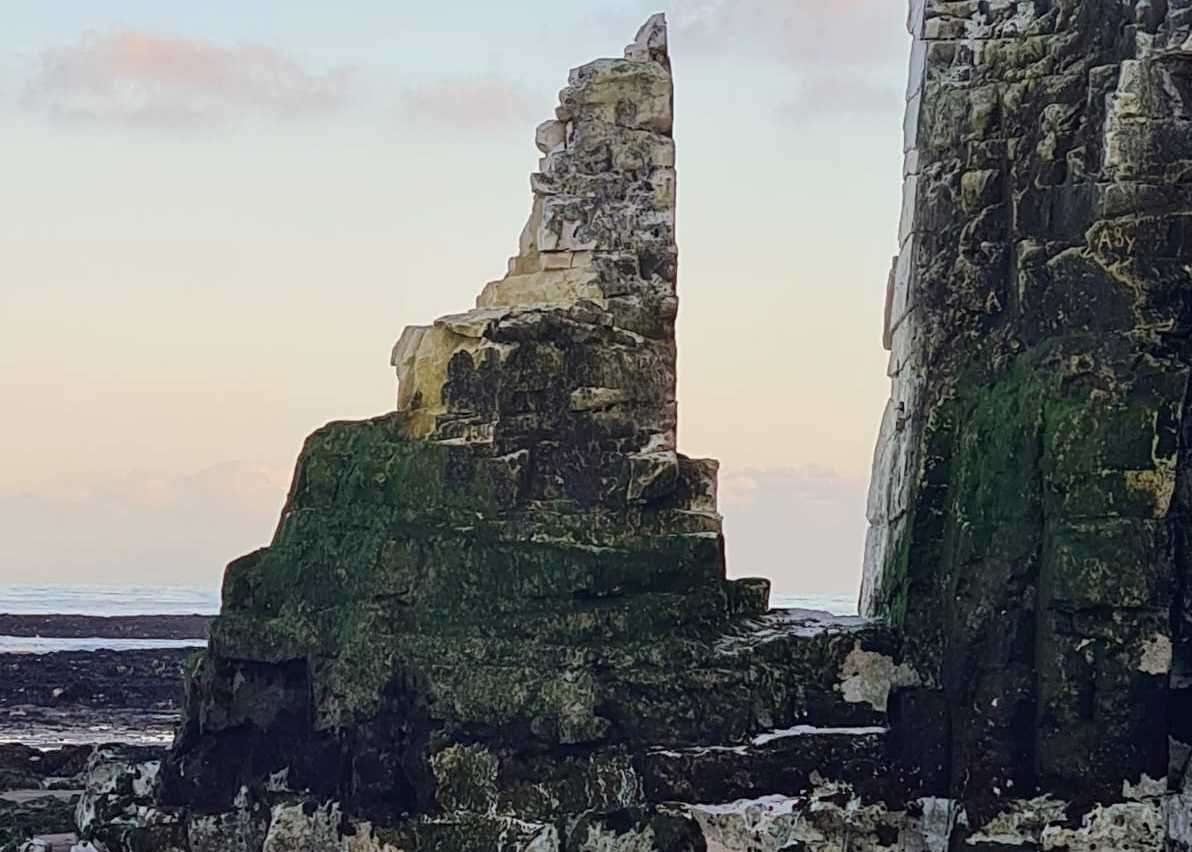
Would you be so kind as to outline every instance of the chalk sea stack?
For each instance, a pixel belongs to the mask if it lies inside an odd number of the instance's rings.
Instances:
[[[876,454],[862,607],[871,620],[769,608],[765,580],[726,580],[714,463],[677,453],[675,385],[677,286],[672,82],[664,18],[652,17],[621,57],[575,68],[553,118],[538,126],[532,212],[506,276],[484,287],[473,310],[406,329],[392,352],[398,375],[398,410],[370,421],[327,425],[306,442],[273,544],[230,564],[207,654],[189,671],[184,725],[165,761],[110,750],[96,757],[78,815],[84,839],[107,852],[820,852],[1192,850],[1190,650],[1185,544],[1189,501],[1187,392],[1192,326],[1192,0],[913,0],[904,223],[886,305],[893,391]]]
[[[885,768],[885,701],[899,670],[894,642],[883,629],[799,612],[769,612],[766,580],[726,581],[715,463],[677,453],[675,171],[671,75],[665,20],[656,15],[618,59],[600,59],[572,71],[553,118],[537,127],[540,169],[531,179],[533,207],[506,276],[483,287],[475,309],[404,330],[392,353],[398,377],[397,411],[366,422],[332,423],[306,441],[273,543],[229,565],[208,652],[189,677],[185,722],[167,761],[148,767],[114,753],[85,801],[84,835],[107,849],[217,850],[694,850],[738,829],[727,815],[684,806],[819,789],[826,832],[849,832],[838,782],[823,789],[821,772],[855,758],[851,781],[874,787]]]

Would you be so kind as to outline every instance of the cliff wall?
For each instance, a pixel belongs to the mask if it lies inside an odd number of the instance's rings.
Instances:
[[[900,627],[915,670],[945,696],[951,744],[951,794],[990,815],[1009,791],[1046,791],[1070,800],[1120,797],[1124,787],[1157,778],[1182,791],[1190,739],[1186,673],[1189,661],[1187,578],[1189,378],[1192,287],[1192,7],[1184,0],[1040,0],[1033,2],[915,0],[909,13],[914,42],[905,133],[906,164],[900,250],[891,275],[884,332],[893,387],[875,457],[862,608]]]

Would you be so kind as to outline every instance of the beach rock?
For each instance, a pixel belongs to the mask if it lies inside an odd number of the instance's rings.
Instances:
[[[75,834],[67,832],[52,834],[45,834],[35,837],[21,848],[21,852],[96,852],[93,846],[85,843],[80,845]]]
[[[89,746],[68,746],[58,749],[42,750],[19,743],[0,743],[0,793],[13,790],[48,789],[81,789],[93,748]]]
[[[180,708],[183,696],[183,672],[187,660],[196,653],[194,649],[178,648],[131,650],[66,651],[43,654],[0,654],[0,708],[23,706],[96,709],[117,708],[169,711]]]
[[[166,750],[157,747],[110,745],[96,749],[89,762],[86,787],[77,803],[74,822],[81,840],[92,845],[99,852],[117,852],[121,850],[152,850],[156,852],[186,852],[189,848],[186,836],[186,824],[180,815],[158,808],[162,762]]]
[[[55,796],[44,796],[39,798],[15,802],[0,798],[0,852],[19,852],[37,835],[56,833],[71,833],[74,827],[74,800]]]
[[[805,616],[767,617],[768,583],[726,580],[714,461],[691,459],[677,452],[675,381],[676,259],[672,87],[663,18],[649,20],[622,59],[597,60],[572,71],[556,115],[535,134],[545,157],[532,180],[531,214],[505,276],[483,287],[474,310],[406,329],[392,352],[399,385],[397,412],[364,422],[330,424],[307,440],[274,542],[228,566],[222,613],[211,627],[209,651],[189,676],[184,725],[161,768],[116,754],[97,759],[79,812],[82,835],[111,852],[155,843],[244,850],[546,848],[552,842],[628,849],[659,836],[676,849],[695,843],[695,826],[660,813],[645,793],[647,753],[656,746],[739,743],[764,730],[808,724],[818,715],[837,723],[880,724],[883,710],[848,693],[846,659],[859,650],[896,657],[898,646],[880,629]]]
[[[768,581],[727,581],[714,461],[687,458],[676,449],[675,320],[677,305],[671,78],[664,19],[654,17],[620,59],[599,60],[572,71],[555,117],[536,132],[546,156],[532,180],[532,212],[506,276],[484,287],[474,310],[404,330],[392,352],[398,376],[398,411],[368,421],[329,424],[306,441],[273,543],[230,564],[207,652],[188,677],[184,724],[158,774],[121,759],[98,761],[80,812],[82,833],[109,852],[183,843],[192,852],[571,850],[694,852],[708,848],[691,806],[749,795],[813,796],[824,784],[857,785],[897,822],[908,797],[925,794],[933,779],[887,729],[890,696],[909,682],[897,639],[880,625],[813,612],[768,610]],[[153,795],[135,795],[136,774],[153,779]],[[886,798],[877,776],[899,779]]]

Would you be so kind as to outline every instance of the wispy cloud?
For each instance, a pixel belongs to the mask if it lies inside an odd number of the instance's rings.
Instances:
[[[803,69],[810,66],[871,65],[900,60],[907,37],[905,30],[905,5],[891,0],[676,0],[671,18],[675,36],[690,51],[726,53],[734,52],[764,57]]]
[[[673,18],[676,41],[694,54],[735,56],[765,61],[794,73],[798,82],[794,98],[776,109],[783,117],[805,122],[828,118],[894,116],[900,111],[909,38],[905,30],[905,4],[886,0],[676,0]]]
[[[900,114],[907,70],[906,59],[910,41],[906,29],[906,4],[897,0],[673,0],[668,15],[677,70],[681,74],[685,61],[727,60],[756,70],[759,75],[790,75],[793,98],[769,106],[776,117],[804,122],[847,117],[879,116],[885,119]],[[633,24],[655,9],[657,0],[642,0],[636,12],[607,13],[587,19],[584,26],[606,29],[609,40],[632,31]]]
[[[291,477],[288,466],[257,463],[228,463],[183,476],[131,472],[119,477],[98,479],[63,478],[42,483],[35,491],[0,492],[0,565],[6,582],[127,582],[216,584],[228,560],[269,542]]]
[[[196,39],[131,30],[104,33],[88,33],[72,44],[45,49],[37,58],[35,69],[24,87],[22,102],[26,108],[63,121],[173,129],[225,125],[249,120],[297,118],[325,114],[343,106],[349,97],[352,73],[342,66],[318,73],[297,57],[273,48],[253,44],[225,45]]]
[[[428,75],[412,80],[394,78],[378,69],[335,67],[319,71],[295,54],[256,44],[227,45],[181,36],[125,30],[106,33],[87,33],[74,43],[45,49],[37,55],[19,98],[25,109],[57,122],[153,130],[186,130],[221,129],[245,124],[326,116],[352,108],[367,122],[460,130],[489,130],[532,125],[539,116],[534,92],[518,82],[494,73],[466,76]]]
[[[422,122],[456,130],[484,130],[515,127],[526,128],[549,116],[528,88],[511,79],[496,75],[432,77],[406,86],[401,90],[398,103],[399,119],[403,122]]]

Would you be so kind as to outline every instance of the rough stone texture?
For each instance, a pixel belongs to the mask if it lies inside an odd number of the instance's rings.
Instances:
[[[0,852],[16,852],[25,848],[27,843],[35,835],[47,832],[68,832],[72,830],[74,803],[68,799],[55,796],[46,796],[19,802],[13,802],[0,797]]]
[[[904,210],[884,329],[893,387],[875,457],[862,607],[901,626],[910,660],[924,684],[942,690],[950,734],[950,795],[963,801],[975,827],[1007,809],[1010,797],[1054,796],[1070,805],[1072,825],[1030,842],[1045,848],[1158,849],[1159,803],[1126,803],[1123,785],[1166,776],[1178,790],[1192,736],[1186,674],[1191,656],[1185,557],[1189,490],[1187,389],[1192,338],[1192,5],[1185,0],[915,0],[909,20],[914,39],[906,125]],[[1106,814],[1137,829],[1121,837],[1105,835]]]
[[[67,651],[42,654],[4,654],[0,659],[0,708],[23,706],[100,709],[117,708],[162,711],[178,710],[182,695],[181,677],[186,662],[195,652],[189,649],[158,649],[132,650]]]
[[[824,783],[800,797],[774,796],[740,800],[716,805],[700,805],[683,809],[698,823],[705,838],[708,852],[747,850],[751,852],[782,852],[792,850],[811,850],[825,852],[946,852],[948,839],[961,817],[954,802],[923,797],[910,802],[902,809],[892,810],[873,804],[864,804],[848,784]]]
[[[307,440],[273,544],[230,565],[208,652],[189,672],[185,724],[164,762],[117,753],[95,761],[79,814],[84,836],[102,852],[479,852],[954,852],[958,850],[1188,850],[1192,700],[1182,518],[1192,494],[1185,454],[1189,271],[1188,197],[1192,0],[914,0],[903,248],[891,275],[885,327],[895,388],[877,454],[863,604],[891,624],[768,609],[766,581],[726,582],[714,462],[683,457],[675,446],[676,261],[670,64],[663,18],[651,18],[623,56],[574,69],[554,117],[538,126],[532,212],[506,276],[484,287],[474,310],[405,330],[392,353],[399,381],[397,412],[362,423],[332,423]]]
[[[58,749],[43,751],[17,743],[0,743],[0,795],[12,790],[49,789],[80,789],[89,759],[94,749],[88,746],[68,746]]]
[[[597,504],[615,513],[686,490],[676,507],[692,514],[693,532],[718,533],[714,502],[714,463],[682,461],[676,452],[675,339],[677,265],[672,86],[664,20],[655,17],[626,51],[626,59],[603,59],[572,70],[555,117],[539,127],[540,171],[532,176],[533,207],[505,276],[483,288],[474,311],[440,318],[433,325],[407,327],[394,348],[392,361],[398,372],[401,434],[483,450],[516,492],[515,502],[555,504],[562,513]]]
[[[801,611],[769,611],[766,580],[726,581],[714,461],[690,459],[676,452],[675,331],[677,269],[672,88],[665,21],[656,15],[618,59],[601,59],[572,71],[554,118],[537,128],[542,170],[531,178],[533,210],[505,277],[484,287],[474,310],[405,330],[392,352],[399,382],[398,411],[367,422],[330,424],[306,441],[273,543],[229,565],[208,652],[189,674],[184,725],[161,768],[115,755],[96,764],[80,816],[83,836],[107,852],[151,848],[245,852],[352,850],[679,852],[709,849],[693,806],[746,796],[816,796],[832,771],[885,806],[878,778],[898,778],[895,808],[935,779],[887,738],[887,710],[893,691],[912,682],[894,638],[883,627]]]
[[[76,806],[75,821],[81,839],[100,850],[143,850],[155,852],[183,852],[188,848],[185,841],[185,824],[181,815],[164,811],[158,807],[163,750],[159,748],[118,745],[96,748],[90,759],[86,787]]]

